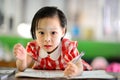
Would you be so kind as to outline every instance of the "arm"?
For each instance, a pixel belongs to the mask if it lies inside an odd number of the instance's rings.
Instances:
[[[16,61],[16,65],[19,71],[23,71],[29,66],[32,61],[33,61],[31,56],[27,55],[27,52],[25,48],[20,44],[16,44],[14,47],[14,53],[17,59]]]
[[[64,60],[65,58],[66,63],[68,63],[68,64],[64,71],[64,75],[67,76],[75,76],[81,74],[83,71],[83,64],[81,58],[74,64],[75,63],[71,61],[79,55],[79,52],[77,48],[77,42],[76,41],[72,41],[72,42],[68,40],[67,39],[64,43],[63,41],[63,47],[66,49],[64,50],[63,51],[65,55]],[[64,52],[65,51],[67,52]]]
[[[21,61],[23,60],[17,59],[16,61],[16,65],[19,71],[23,71],[31,64],[33,60],[31,56],[27,55],[25,60]]]

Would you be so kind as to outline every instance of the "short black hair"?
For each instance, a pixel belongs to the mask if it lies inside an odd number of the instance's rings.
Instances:
[[[31,30],[31,34],[33,39],[36,39],[36,32],[35,32],[37,28],[38,22],[39,20],[47,17],[52,17],[56,15],[57,15],[60,21],[60,24],[62,28],[66,28],[67,22],[67,20],[64,13],[56,7],[51,7],[45,6],[47,7],[44,7],[38,10],[34,16],[32,21]],[[65,32],[66,34],[66,31]]]

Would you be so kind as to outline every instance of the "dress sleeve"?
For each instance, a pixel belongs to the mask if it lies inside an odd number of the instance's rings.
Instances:
[[[63,46],[62,47],[65,61],[68,62],[72,60],[78,56],[79,54],[79,50],[78,52],[77,46],[77,44],[78,46],[77,41],[70,41],[66,39],[64,39],[62,43]],[[82,59],[82,63],[83,63],[84,70],[92,70],[92,68],[87,62]]]
[[[38,56],[38,52],[37,54],[38,50],[37,49],[36,42],[34,41],[32,42],[28,42],[27,46],[26,47],[27,54],[30,55],[33,59],[37,60]]]
[[[79,55],[79,53],[77,47],[77,41],[72,41],[66,40],[63,44],[63,52],[65,61],[68,62],[72,60]]]

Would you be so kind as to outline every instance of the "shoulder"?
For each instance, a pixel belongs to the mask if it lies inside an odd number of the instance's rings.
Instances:
[[[36,41],[35,40],[33,41],[28,42],[26,48],[27,54],[33,57],[33,59],[37,60],[38,57],[36,57],[40,54],[37,53],[39,49],[39,47]]]
[[[38,45],[37,47],[37,43],[34,39],[33,41],[28,42],[26,48],[28,52],[34,50],[32,49],[37,49]]]
[[[68,62],[70,61],[77,56],[78,56],[79,53],[77,49],[77,41],[72,41],[68,39],[63,39],[62,42],[62,50],[65,61]]]
[[[69,47],[76,48],[78,44],[77,41],[73,41],[66,38],[63,38],[62,43],[62,47],[67,48],[71,48]]]
[[[28,41],[27,46],[36,46],[37,44],[36,40],[34,40],[29,42]]]

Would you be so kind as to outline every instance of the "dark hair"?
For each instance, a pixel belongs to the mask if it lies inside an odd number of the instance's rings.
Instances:
[[[67,20],[63,12],[56,7],[44,7],[40,9],[39,9],[35,15],[34,16],[32,21],[31,30],[31,34],[33,39],[36,39],[36,35],[35,32],[37,28],[38,22],[39,20],[47,17],[52,17],[56,15],[57,15],[60,20],[60,26],[61,24],[62,28],[66,28],[67,22]],[[66,31],[65,32],[66,34]]]

